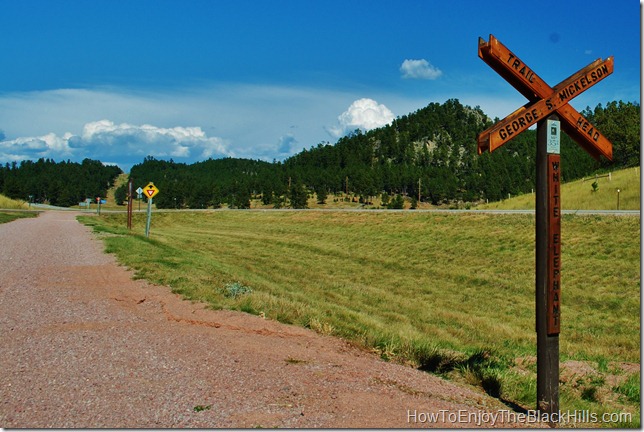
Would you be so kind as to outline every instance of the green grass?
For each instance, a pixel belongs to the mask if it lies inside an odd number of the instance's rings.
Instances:
[[[638,373],[630,376],[621,384],[615,387],[615,391],[627,398],[631,402],[639,404],[640,402],[640,384],[641,380],[640,373]]]
[[[0,224],[5,223],[11,222],[17,219],[35,217],[39,214],[35,212],[2,212],[0,209]]]
[[[512,215],[340,212],[274,212],[222,211],[209,213],[153,213],[150,239],[144,238],[144,215],[134,215],[132,234],[125,229],[125,214],[80,218],[102,234],[108,252],[115,253],[120,261],[135,270],[138,277],[169,286],[186,298],[206,302],[213,307],[240,310],[349,339],[356,344],[377,351],[385,359],[397,361],[479,387],[494,396],[531,409],[535,406],[534,369],[519,370],[517,360],[535,356],[534,307],[534,216]],[[584,360],[608,370],[607,361],[640,363],[640,220],[632,217],[564,216],[562,222],[562,306],[561,360]],[[632,396],[623,396],[619,404],[601,395],[607,384],[594,381],[588,384],[598,389],[584,391],[570,384],[561,384],[562,409],[627,410],[634,413],[639,425],[639,405]],[[632,394],[634,385],[621,392]]]
[[[606,177],[596,179],[593,177],[563,184],[561,194],[562,208],[566,210],[617,210],[617,189],[619,189],[619,210],[640,210],[640,168],[636,167],[613,172],[610,179]],[[501,201],[481,205],[476,208],[483,209],[501,209],[508,210],[535,209],[535,194],[525,194]],[[597,180],[598,189],[594,192],[592,185]]]

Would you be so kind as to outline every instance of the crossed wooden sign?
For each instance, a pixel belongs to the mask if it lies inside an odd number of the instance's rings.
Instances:
[[[539,121],[545,120],[553,113],[557,113],[564,131],[597,160],[602,155],[612,161],[612,143],[568,103],[569,101],[605,78],[613,72],[613,56],[609,57],[605,60],[598,59],[561,82],[552,88],[521,60],[491,34],[488,43],[479,37],[478,55],[483,60],[530,101],[493,126],[478,135],[478,153],[495,150]],[[557,137],[556,150],[548,153],[544,162],[547,166],[546,176],[547,182],[544,186],[548,196],[546,212],[548,216],[545,233],[537,233],[537,241],[542,234],[548,238],[547,248],[548,253],[547,268],[547,333],[552,336],[560,333],[560,246],[561,242],[560,229],[561,206],[560,201],[560,183],[561,171],[558,138],[559,120],[555,126]]]
[[[609,57],[605,60],[598,59],[552,88],[531,69],[491,34],[489,43],[479,38],[478,56],[529,100],[528,103],[478,136],[478,150],[479,154],[487,150],[492,151],[501,146],[540,120],[546,119],[549,114],[556,112],[560,117],[563,130],[595,159],[599,159],[600,154],[612,161],[612,143],[568,103],[572,99],[613,73],[613,56]]]
[[[536,265],[535,289],[537,345],[537,408],[540,412],[549,414],[558,413],[559,397],[558,383],[561,292],[561,167],[559,139],[559,126],[596,160],[603,156],[612,161],[612,143],[569,104],[572,99],[605,78],[613,72],[613,57],[603,60],[596,60],[552,88],[548,85],[528,66],[491,35],[488,43],[479,37],[478,56],[529,100],[526,104],[478,136],[478,153],[495,150],[537,122],[536,183],[535,211],[536,241],[535,253]]]

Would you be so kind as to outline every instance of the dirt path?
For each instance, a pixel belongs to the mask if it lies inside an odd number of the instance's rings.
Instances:
[[[102,244],[68,212],[47,212],[34,219],[23,219],[0,226],[0,428],[138,428],[327,427],[478,427],[476,416],[484,411],[495,414],[508,408],[487,396],[411,368],[386,363],[335,338],[324,337],[307,330],[240,313],[206,310],[200,305],[182,301],[167,288],[131,280],[131,274],[102,252]],[[426,413],[437,413],[438,421],[433,423]],[[456,417],[467,421],[451,424]]]

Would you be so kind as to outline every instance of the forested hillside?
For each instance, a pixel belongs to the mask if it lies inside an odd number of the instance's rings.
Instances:
[[[10,198],[39,203],[47,203],[58,206],[69,206],[76,205],[87,198],[104,197],[116,178],[123,171],[116,166],[105,166],[99,161],[86,159],[79,163],[67,161],[57,163],[50,159],[40,159],[36,161],[23,161],[19,164],[14,162],[0,167],[0,191]]]
[[[251,195],[261,195],[264,203],[282,206],[302,207],[306,202],[301,196],[313,191],[323,200],[326,195],[342,192],[356,194],[365,202],[377,195],[409,195],[436,204],[458,201],[498,200],[506,196],[529,192],[535,185],[536,130],[528,130],[492,154],[477,155],[476,136],[494,123],[477,107],[464,106],[453,98],[443,104],[433,103],[415,112],[395,119],[391,125],[367,132],[356,131],[334,143],[321,143],[297,154],[280,164],[238,159],[209,160],[191,165],[180,164],[147,158],[143,163],[132,167],[131,176],[141,184],[152,181],[163,191],[155,200],[160,207],[216,207],[226,204],[233,208],[247,208]],[[602,168],[620,168],[639,164],[640,106],[631,103],[613,102],[604,107],[600,105],[593,110],[587,109],[582,113],[614,143],[614,161],[595,161],[567,136],[562,134],[562,160],[565,181],[582,177]]]
[[[603,160],[603,166],[609,167],[622,168],[640,165],[640,137],[641,119],[640,106],[637,104],[620,102],[610,102],[604,107],[600,104],[594,110],[586,109],[582,114],[606,136],[610,139],[613,144],[613,163]]]
[[[261,197],[264,204],[276,207],[288,206],[298,208],[306,206],[306,194],[315,193],[321,203],[331,194],[343,192],[356,195],[363,202],[369,202],[373,196],[391,197],[404,195],[435,204],[488,200],[492,201],[530,191],[535,185],[536,130],[528,130],[493,153],[477,154],[476,135],[494,123],[479,107],[464,106],[455,98],[442,104],[433,103],[415,112],[396,118],[390,125],[367,132],[358,130],[334,143],[320,143],[281,162],[229,158],[203,161],[189,165],[147,157],[142,163],[133,166],[130,173],[136,187],[152,182],[162,191],[154,200],[159,208],[201,208],[227,206],[234,208],[249,208],[251,197]],[[102,196],[121,170],[87,159],[82,164],[41,159],[36,162],[26,161],[0,167],[0,191],[12,198],[27,199],[30,194],[39,202],[47,201],[56,205],[73,205],[88,197]],[[614,161],[595,161],[563,133],[561,148],[564,182],[590,175],[599,169],[614,169],[640,165],[640,105],[620,101],[581,112],[614,143]],[[126,200],[126,185],[114,194],[118,203]]]
[[[509,193],[515,194],[530,189],[534,183],[534,131],[528,131],[495,153],[477,156],[476,135],[493,124],[480,109],[464,106],[454,99],[442,104],[433,103],[422,109],[394,120],[391,125],[365,133],[359,131],[338,141],[335,145],[321,145],[294,156],[285,162],[285,167],[290,176],[297,178],[316,189],[327,187],[333,191],[346,190],[367,197],[382,193],[411,195],[436,204],[456,200],[473,201],[484,199],[496,200]],[[593,161],[581,153],[564,147],[576,166],[583,166],[586,172],[593,168]]]

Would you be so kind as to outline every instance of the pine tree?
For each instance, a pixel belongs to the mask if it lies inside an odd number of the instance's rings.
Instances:
[[[303,209],[308,208],[308,193],[303,184],[298,182],[291,187],[289,194],[290,204],[292,208],[297,209]]]
[[[326,201],[328,197],[328,193],[326,187],[324,186],[318,186],[315,191],[317,198],[317,203],[320,204],[326,204]]]

